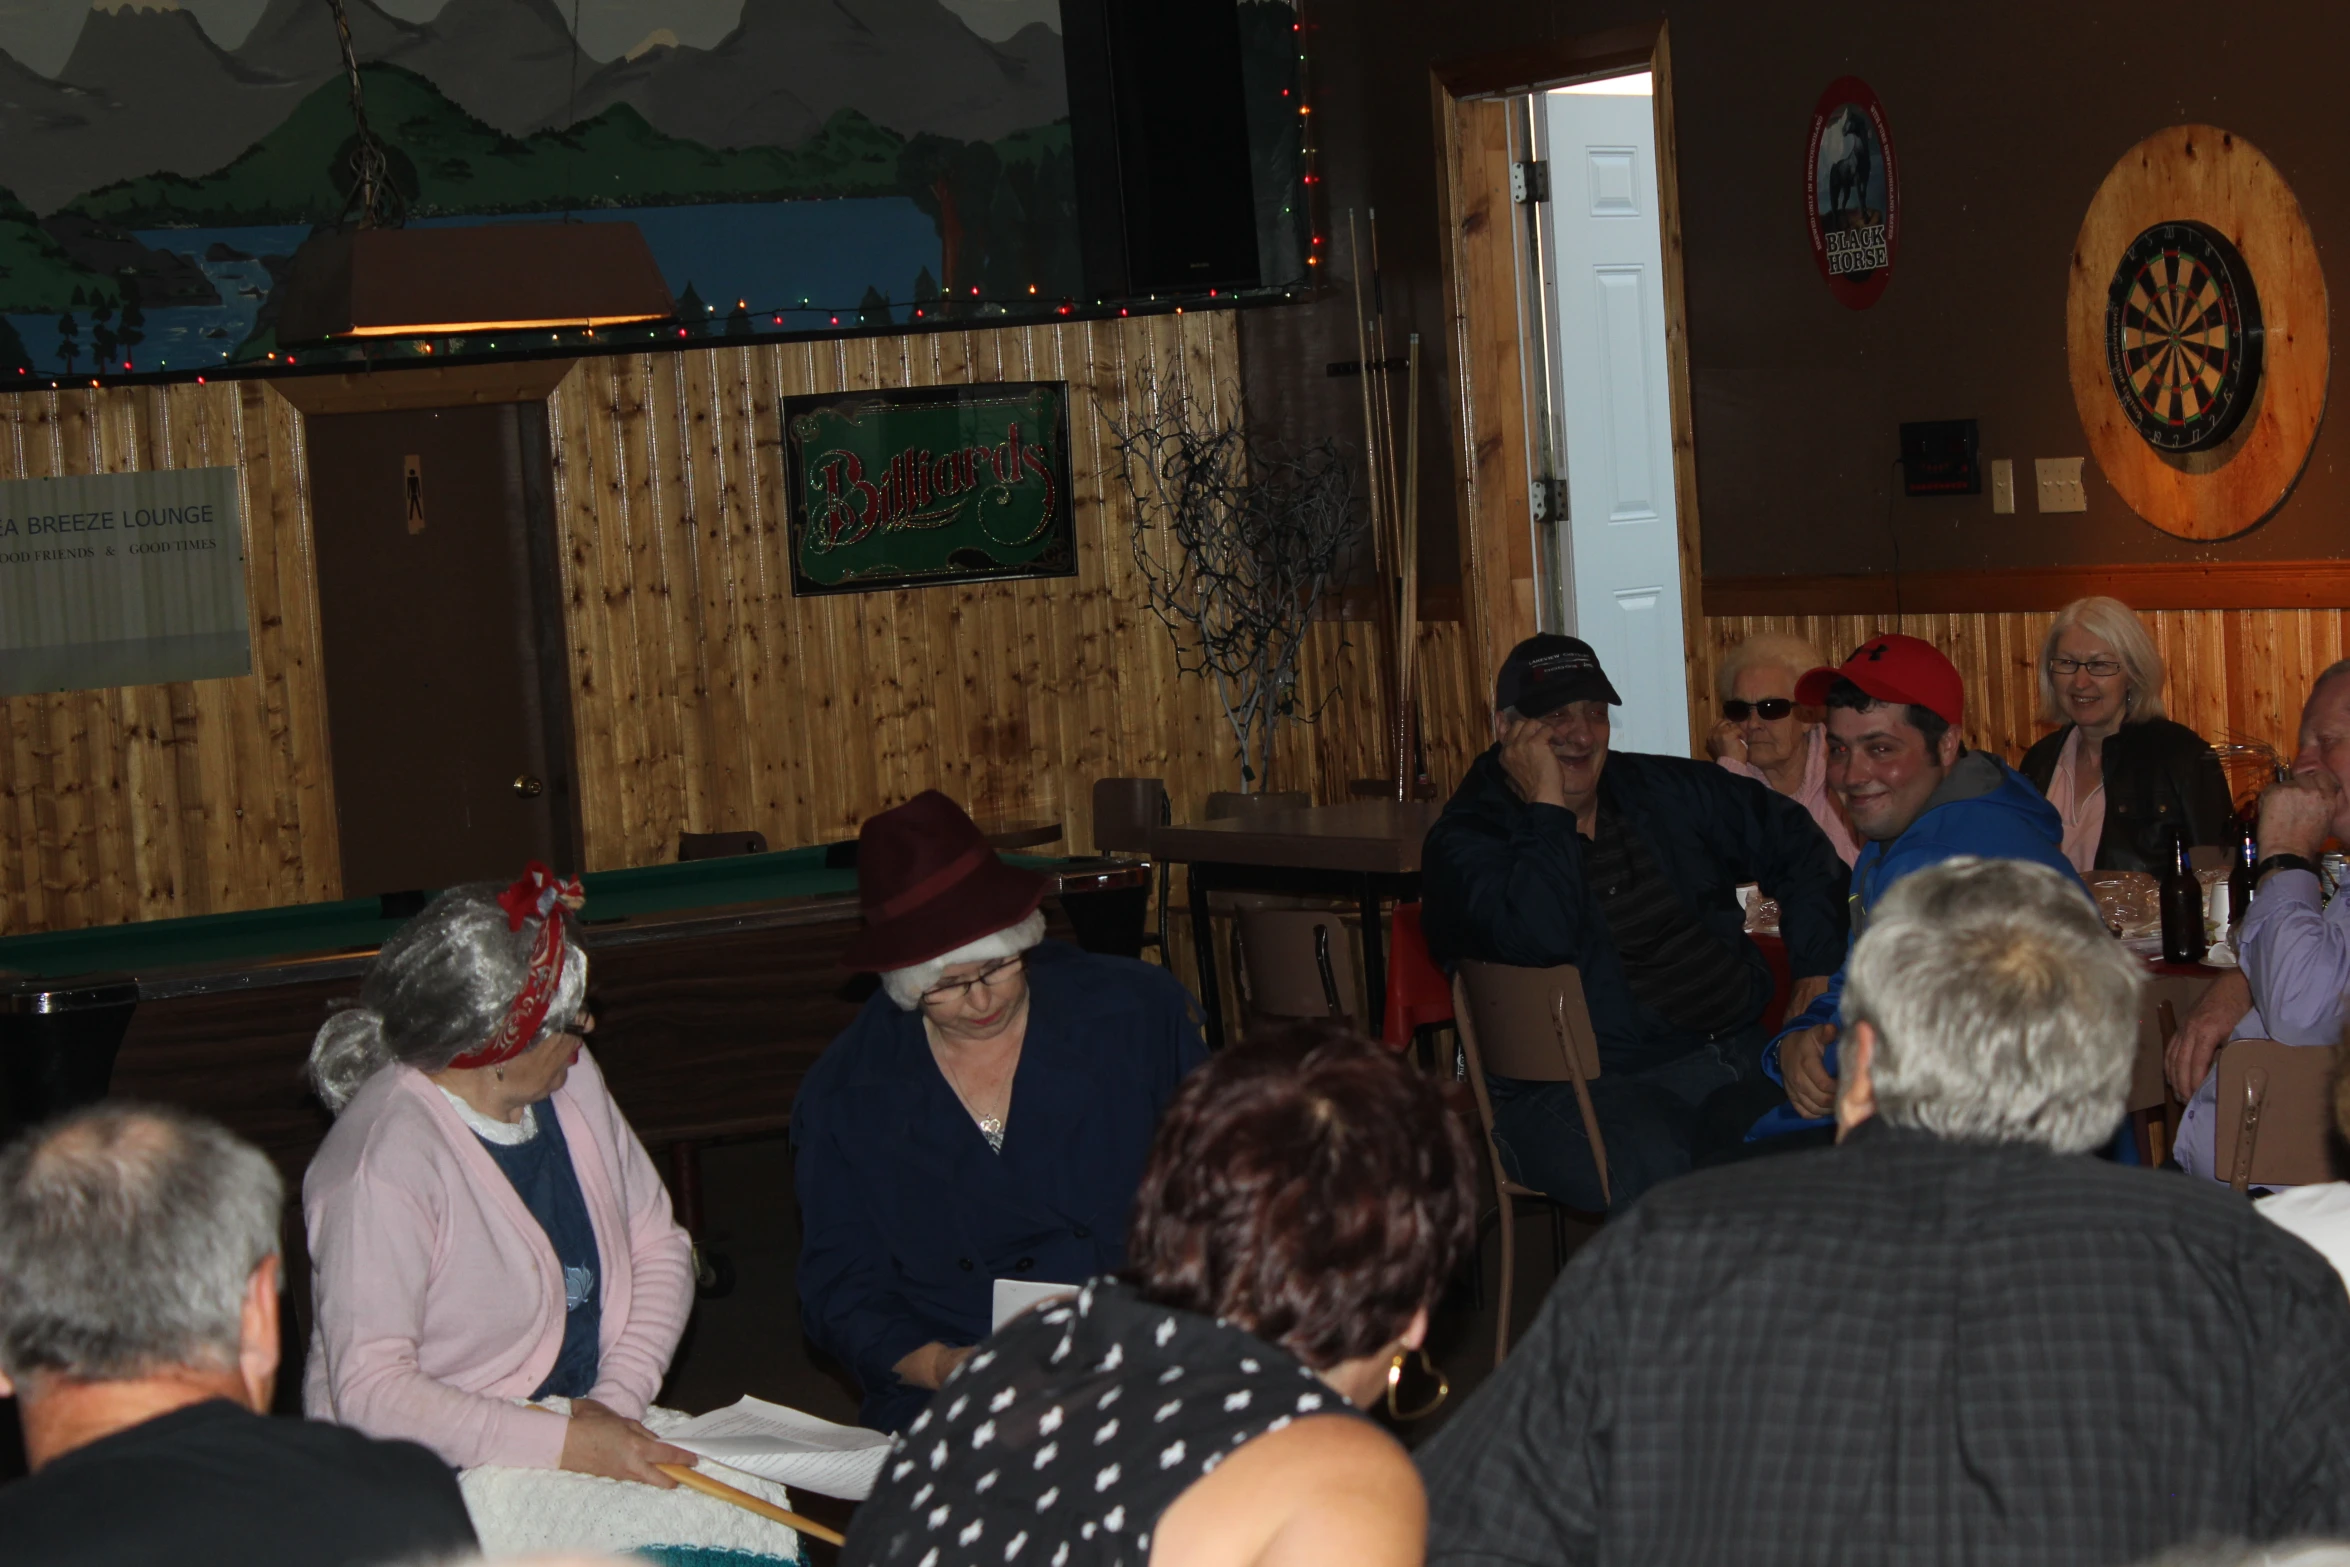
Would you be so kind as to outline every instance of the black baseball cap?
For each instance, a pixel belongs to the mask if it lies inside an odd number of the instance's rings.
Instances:
[[[1579,639],[1557,634],[1537,634],[1516,645],[1504,662],[1497,681],[1495,710],[1514,709],[1523,717],[1540,717],[1578,700],[1603,700],[1612,705],[1622,705],[1620,697],[1605,675],[1591,647]]]

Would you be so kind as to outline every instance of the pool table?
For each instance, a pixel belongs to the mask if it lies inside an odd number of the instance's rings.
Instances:
[[[184,1105],[212,1115],[263,1148],[295,1182],[330,1122],[301,1079],[309,1044],[331,1001],[355,995],[366,962],[422,900],[420,893],[0,938],[0,1131],[111,1093]],[[854,843],[585,874],[580,938],[591,959],[590,1000],[599,1024],[592,1046],[618,1100],[650,1147],[781,1130],[803,1074],[874,987],[849,978],[838,959],[858,927]],[[1100,951],[1138,952],[1147,874],[1135,861],[1007,856],[1056,878],[1048,909],[1057,933]]]

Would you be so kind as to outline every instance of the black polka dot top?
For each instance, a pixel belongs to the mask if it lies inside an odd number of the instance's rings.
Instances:
[[[1097,1278],[1075,1298],[1017,1318],[966,1360],[894,1444],[874,1491],[856,1515],[842,1562],[900,1567],[1144,1567],[1158,1519],[1181,1493],[1246,1441],[1315,1414],[1358,1412],[1294,1356],[1220,1320],[1150,1304],[1125,1285]]]

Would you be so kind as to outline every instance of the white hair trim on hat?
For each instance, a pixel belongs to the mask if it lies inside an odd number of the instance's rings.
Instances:
[[[922,995],[937,983],[947,968],[960,964],[1012,957],[1037,946],[1045,937],[1046,917],[1040,908],[1016,924],[981,937],[928,961],[881,973],[882,985],[899,1009],[910,1012],[917,1009]]]

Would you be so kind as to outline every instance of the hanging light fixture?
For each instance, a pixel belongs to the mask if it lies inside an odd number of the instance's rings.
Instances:
[[[496,223],[427,228],[404,228],[406,200],[393,177],[389,156],[367,122],[360,75],[343,0],[330,0],[348,81],[355,132],[351,162],[353,183],[336,228],[316,232],[296,251],[278,296],[277,337],[281,344],[382,337],[441,337],[496,331],[584,329],[671,319],[675,307],[640,229],[628,222]]]

